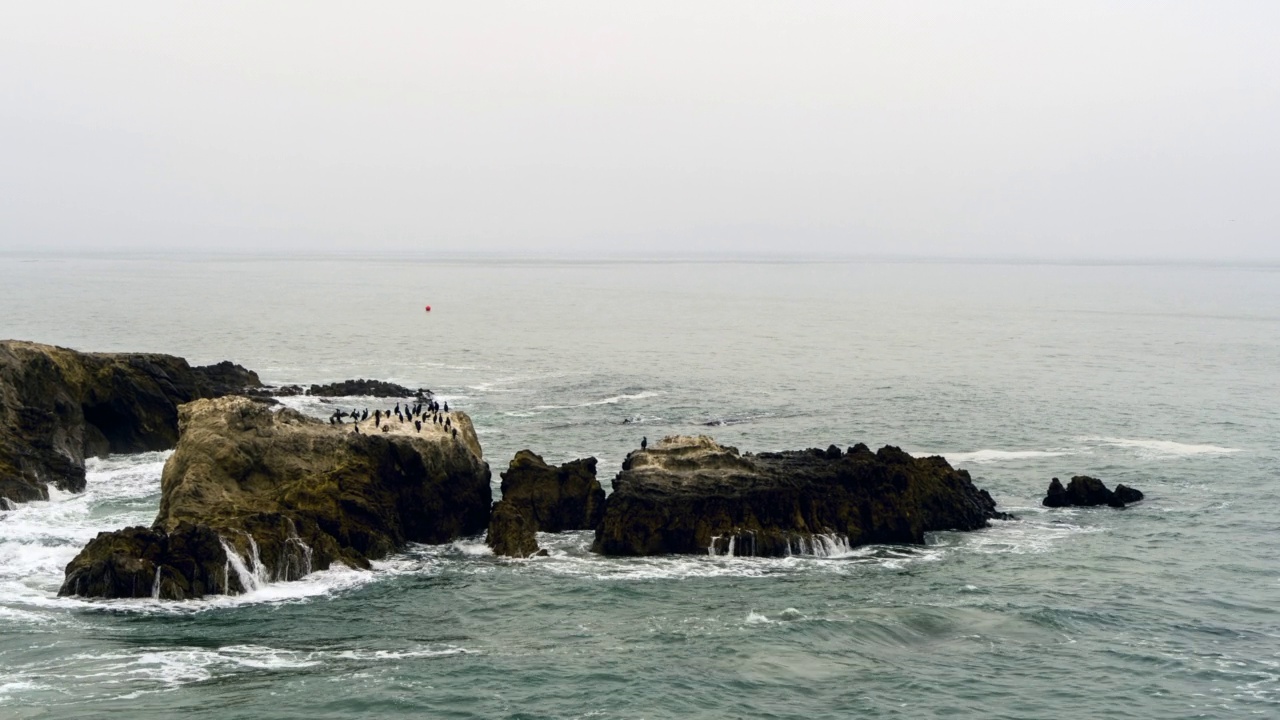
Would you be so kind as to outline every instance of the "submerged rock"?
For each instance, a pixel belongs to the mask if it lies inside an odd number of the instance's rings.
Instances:
[[[1041,504],[1047,507],[1090,506],[1106,505],[1112,507],[1124,507],[1126,504],[1143,500],[1143,494],[1139,491],[1121,484],[1113,491],[1107,488],[1101,480],[1087,476],[1074,476],[1065,488],[1057,477],[1052,478],[1047,494]]]
[[[742,456],[735,448],[720,445],[710,438],[676,436],[629,454],[614,482],[592,550],[608,555],[696,554],[701,553],[770,556],[824,552],[824,548],[847,547],[871,543],[923,544],[925,532],[940,530],[973,530],[987,526],[989,519],[1004,517],[988,493],[975,487],[966,471],[953,469],[942,457],[916,458],[891,445],[873,453],[862,443],[843,453],[838,447]]]
[[[432,395],[431,391],[423,388],[415,390],[393,383],[377,380],[356,379],[336,383],[324,384],[312,384],[307,391],[307,395],[322,397],[338,397],[361,396],[400,398],[424,398]]]
[[[487,540],[495,554],[526,557],[538,549],[533,537],[534,532],[558,532],[570,530],[594,529],[602,518],[605,505],[605,492],[596,478],[596,461],[594,457],[567,462],[559,466],[548,465],[540,456],[528,450],[521,450],[515,455],[506,471],[502,473],[502,499],[495,505]],[[531,542],[533,550],[525,551]],[[515,522],[518,516],[524,522]]]
[[[239,593],[269,581],[295,579],[338,562],[361,569],[409,542],[440,543],[482,531],[489,521],[490,475],[470,421],[464,413],[450,413],[457,437],[432,424],[419,431],[409,423],[393,423],[387,433],[376,430],[372,418],[359,424],[332,425],[285,408],[276,412],[245,397],[228,397],[191,403],[180,407],[181,436],[163,471],[160,509],[153,526],[100,534],[70,562],[60,594],[119,597],[189,598],[214,593]],[[154,587],[140,580],[149,575],[160,579]]]
[[[0,497],[13,501],[47,499],[49,483],[64,491],[79,492],[85,487],[85,457],[170,449],[178,439],[178,404],[230,394],[261,385],[256,374],[230,362],[194,368],[180,357],[157,354],[87,353],[37,343],[0,340]]]

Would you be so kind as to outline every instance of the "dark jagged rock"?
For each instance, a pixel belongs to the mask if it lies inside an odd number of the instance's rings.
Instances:
[[[1090,506],[1106,505],[1112,507],[1123,507],[1129,503],[1143,500],[1143,494],[1135,489],[1119,484],[1115,491],[1108,489],[1102,481],[1088,476],[1074,476],[1065,488],[1057,477],[1052,479],[1042,504],[1047,507]]]
[[[1123,504],[1129,504],[1143,500],[1144,496],[1142,492],[1119,483],[1114,490],[1114,495],[1116,500]]]
[[[266,386],[247,390],[240,393],[238,393],[249,397],[262,398],[287,397],[298,396],[306,394],[306,389],[298,385],[286,385],[284,386]]]
[[[528,556],[523,541],[523,526],[510,520],[517,516],[524,518],[530,528],[529,541],[533,542],[532,532],[558,532],[570,530],[594,529],[602,519],[605,503],[605,493],[595,474],[597,461],[594,457],[567,462],[559,466],[548,465],[540,456],[528,450],[521,450],[515,455],[506,471],[502,473],[502,499],[495,506],[487,540],[496,554],[505,555],[501,548],[514,547],[520,557]],[[505,538],[504,533],[517,532],[519,537]]]
[[[890,445],[873,454],[862,444],[842,453],[836,448],[745,455],[705,437],[669,437],[645,450],[630,453],[615,481],[592,550],[609,555],[699,554],[703,553],[772,556],[811,552],[825,544],[852,546],[871,543],[923,544],[925,532],[941,530],[973,530],[987,526],[989,519],[1004,517],[989,494],[975,487],[966,471],[953,469],[942,457],[915,458]]]
[[[228,572],[228,559],[219,535],[205,525],[193,526],[185,523],[170,533],[139,526],[118,531],[101,533],[81,551],[84,562],[72,563],[60,594],[108,598],[159,597],[183,599],[218,593],[240,593],[245,591],[237,574]]]
[[[501,556],[523,558],[532,556],[540,552],[535,535],[537,528],[527,514],[527,509],[501,500],[494,505],[489,525],[486,542],[496,555]]]
[[[426,398],[432,395],[430,390],[423,388],[415,390],[393,383],[376,380],[357,379],[327,384],[312,384],[307,392],[308,395],[322,397],[336,397],[363,396],[397,398]]]
[[[12,340],[0,342],[0,497],[15,501],[47,499],[49,483],[64,491],[80,492],[85,486],[85,457],[169,449],[178,441],[177,406],[196,399],[218,397],[261,385],[256,374],[230,362],[194,368],[180,357],[157,354],[85,353],[48,345]]]
[[[596,528],[603,515],[605,502],[604,490],[596,478],[596,458],[577,459],[558,466],[549,465],[538,455],[528,450],[521,450],[513,458],[507,470],[502,473],[502,500],[529,510],[528,514],[538,531],[553,532]]]
[[[392,424],[390,432],[374,432],[373,419],[359,423],[363,432],[355,433],[354,424],[332,425],[285,408],[276,412],[245,397],[227,397],[191,403],[180,407],[180,439],[163,472],[160,509],[152,528],[135,528],[99,535],[69,563],[60,593],[109,597],[152,595],[153,586],[140,580],[159,571],[158,597],[169,599],[197,597],[211,593],[237,593],[271,580],[291,580],[338,562],[361,569],[409,542],[439,543],[482,531],[488,524],[491,497],[488,470],[469,418],[463,413],[450,413],[457,437],[434,425],[419,432],[407,423]]]

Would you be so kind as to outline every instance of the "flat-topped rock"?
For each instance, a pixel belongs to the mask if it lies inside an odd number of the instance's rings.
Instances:
[[[873,453],[861,443],[845,452],[837,448],[744,455],[707,437],[674,436],[629,454],[614,482],[592,550],[608,555],[717,554],[780,556],[815,552],[815,548],[882,543],[923,544],[925,532],[944,530],[975,530],[986,526],[991,518],[1004,517],[989,494],[975,487],[966,471],[953,469],[942,457],[916,458],[891,445]]]
[[[178,439],[178,405],[200,398],[218,397],[261,386],[257,374],[229,362],[193,368],[183,358],[160,354],[134,353],[85,353],[65,348],[22,341],[0,341],[0,498],[21,502],[48,498],[48,485],[77,493],[85,488],[85,457],[171,449]]]
[[[244,397],[229,397],[186,404],[180,408],[180,439],[163,472],[161,505],[153,526],[99,534],[68,566],[61,594],[135,598],[141,594],[175,600],[215,593],[239,593],[269,581],[294,579],[337,562],[361,568],[410,542],[439,543],[482,531],[489,521],[491,476],[468,416],[457,411],[449,414],[456,436],[437,425],[392,421],[378,429],[373,420],[335,425],[286,409],[276,411]]]

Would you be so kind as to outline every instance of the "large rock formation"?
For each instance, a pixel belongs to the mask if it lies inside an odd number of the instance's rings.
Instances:
[[[1105,505],[1118,508],[1143,499],[1143,494],[1139,491],[1121,484],[1116,486],[1114,491],[1108,489],[1102,481],[1088,476],[1074,476],[1065,489],[1058,478],[1052,478],[1047,494],[1041,503],[1047,507],[1090,506]]]
[[[228,397],[185,404],[180,409],[180,439],[163,472],[161,506],[153,526],[99,534],[68,566],[60,594],[123,597],[191,598],[213,593],[239,593],[270,580],[290,580],[338,562],[360,568],[410,542],[438,543],[482,531],[489,521],[491,476],[468,416],[457,412],[449,414],[458,436],[430,423],[418,431],[412,423],[390,423],[384,433],[372,421],[334,425],[285,409],[276,411],[243,397]]]
[[[156,354],[84,353],[48,345],[10,340],[0,342],[0,497],[15,501],[47,499],[49,483],[65,491],[81,492],[85,485],[85,457],[169,449],[178,441],[178,405],[195,399],[217,397],[261,385],[256,374],[230,362],[195,368],[179,357]]]
[[[986,527],[988,520],[1000,516],[990,495],[974,486],[965,470],[955,470],[941,457],[915,458],[889,445],[874,454],[861,443],[845,453],[836,448],[745,455],[704,437],[668,437],[648,449],[630,453],[614,483],[592,550],[609,555],[693,554],[698,553],[770,556],[817,553],[833,546],[846,547],[871,543],[923,543],[925,532],[948,529],[971,530]]]
[[[605,494],[595,475],[597,461],[594,457],[567,462],[559,466],[549,465],[539,456],[528,450],[521,450],[513,458],[507,471],[502,473],[502,499],[495,506],[487,541],[496,554],[520,557],[526,557],[538,550],[533,534],[537,532],[555,532],[596,528],[604,514]]]

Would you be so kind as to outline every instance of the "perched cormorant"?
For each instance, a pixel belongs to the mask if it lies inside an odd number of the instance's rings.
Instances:
[[[415,422],[415,426],[416,432],[420,433],[422,426],[422,424],[420,420],[416,421]]]
[[[643,436],[642,439],[641,446],[642,450],[643,450],[647,449],[647,436]]]

